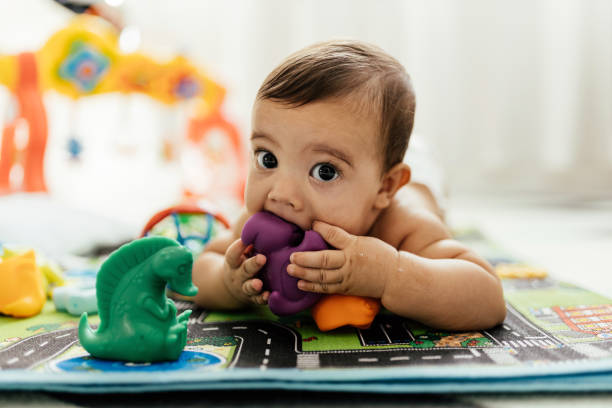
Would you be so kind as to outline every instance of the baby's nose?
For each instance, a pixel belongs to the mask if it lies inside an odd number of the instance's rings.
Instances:
[[[303,205],[303,201],[301,198],[301,194],[300,189],[297,183],[289,177],[279,177],[275,182],[268,194],[268,199],[275,203],[289,206],[296,210],[301,210]]]

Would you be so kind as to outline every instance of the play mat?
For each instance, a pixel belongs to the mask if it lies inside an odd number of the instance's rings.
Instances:
[[[342,328],[325,333],[318,331],[308,312],[280,319],[264,307],[237,313],[219,313],[200,309],[187,302],[177,301],[178,311],[193,308],[189,323],[187,345],[178,361],[150,364],[138,364],[99,360],[90,357],[79,344],[77,333],[78,317],[56,311],[53,302],[48,301],[40,315],[24,319],[0,316],[0,389],[63,391],[86,393],[221,389],[284,389],[420,393],[437,392],[560,391],[612,390],[612,300],[578,287],[558,281],[536,269],[525,266],[507,267],[517,262],[473,229],[458,232],[458,237],[481,252],[508,277],[503,279],[508,313],[504,324],[487,330],[454,333],[435,330],[386,312],[381,313],[369,329]],[[98,321],[96,315],[90,317],[90,323],[96,325]]]

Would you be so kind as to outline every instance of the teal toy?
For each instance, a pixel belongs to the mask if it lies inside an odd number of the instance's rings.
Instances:
[[[189,310],[177,316],[175,303],[166,297],[165,291],[167,282],[173,291],[186,296],[194,296],[198,290],[192,283],[191,276],[193,257],[191,253],[172,239],[161,237],[146,237],[124,245],[110,255],[98,272],[96,283],[98,309],[100,324],[95,332],[89,325],[86,312],[81,315],[79,327],[79,339],[83,347],[93,356],[98,358],[134,362],[148,362],[177,360],[186,344]]]

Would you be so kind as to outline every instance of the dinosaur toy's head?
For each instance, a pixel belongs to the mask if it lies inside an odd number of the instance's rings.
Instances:
[[[192,272],[193,256],[186,248],[179,246],[170,246],[162,249],[154,255],[153,264],[153,268],[158,276],[168,282],[171,289],[180,294],[186,296],[194,296],[198,290],[192,283]]]

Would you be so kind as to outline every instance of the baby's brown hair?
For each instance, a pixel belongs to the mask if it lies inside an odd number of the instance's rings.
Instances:
[[[360,91],[364,96],[364,104],[377,115],[382,139],[383,173],[403,160],[413,126],[416,101],[410,78],[403,66],[395,59],[376,46],[356,41],[330,41],[311,45],[291,55],[267,76],[257,94],[257,99],[283,102],[292,107],[299,107],[318,100],[335,97],[343,97]]]

